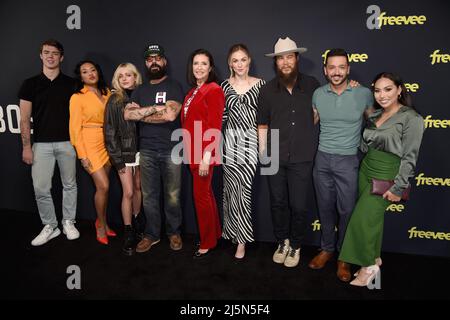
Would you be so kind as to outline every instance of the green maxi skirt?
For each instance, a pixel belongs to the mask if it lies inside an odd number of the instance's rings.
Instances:
[[[368,152],[363,159],[359,172],[358,191],[358,199],[348,225],[340,254],[339,259],[346,262],[365,267],[375,264],[375,258],[380,257],[383,233],[384,216],[387,208],[390,204],[390,201],[386,200],[381,196],[370,194],[372,178],[387,180],[393,180],[398,173],[400,164],[400,158],[394,154],[369,148]]]

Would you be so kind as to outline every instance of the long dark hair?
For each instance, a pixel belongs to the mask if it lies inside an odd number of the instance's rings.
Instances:
[[[102,95],[106,95],[108,92],[108,88],[104,79],[104,76],[101,67],[96,63],[90,60],[84,60],[79,62],[76,66],[74,71],[76,78],[77,82],[76,93],[81,93],[81,91],[84,86],[84,84],[81,79],[81,73],[80,69],[83,64],[88,63],[92,64],[95,68],[97,70],[99,79],[97,85],[97,87]]]
[[[384,78],[391,80],[396,86],[401,88],[403,90],[398,98],[399,103],[403,105],[407,106],[417,111],[413,106],[412,103],[412,99],[407,90],[402,79],[397,75],[393,73],[389,72],[382,72],[382,73],[377,74],[372,83],[372,92],[374,92],[375,86],[375,84],[379,79]],[[377,102],[375,99],[374,103],[374,107],[377,109],[381,108],[381,107]]]
[[[218,78],[217,76],[216,69],[213,57],[210,52],[205,49],[198,49],[191,53],[191,54],[188,61],[187,72],[187,82],[193,87],[197,86],[197,82],[195,77],[193,73],[193,60],[196,55],[204,55],[208,57],[210,64],[211,70],[208,75],[208,80],[207,78],[206,83],[215,82],[217,83]]]

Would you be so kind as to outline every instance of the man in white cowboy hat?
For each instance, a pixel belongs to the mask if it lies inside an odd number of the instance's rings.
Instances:
[[[275,45],[274,52],[265,56],[273,57],[277,75],[261,89],[259,99],[259,107],[257,119],[261,155],[265,149],[279,151],[279,170],[273,175],[268,176],[274,234],[279,246],[273,256],[273,261],[288,267],[294,267],[298,265],[300,254],[300,250],[307,228],[306,213],[308,193],[311,185],[313,161],[317,144],[317,135],[314,128],[312,101],[313,92],[321,85],[314,77],[299,73],[298,63],[300,53],[306,52],[306,48],[298,47],[294,41],[287,37],[283,39],[279,38]],[[270,131],[279,130],[279,141],[271,141]],[[278,143],[278,147],[274,144]]]

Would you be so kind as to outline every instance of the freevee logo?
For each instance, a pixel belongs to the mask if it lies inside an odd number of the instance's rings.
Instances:
[[[423,185],[427,185],[440,186],[450,187],[450,178],[440,178],[424,177],[424,175],[425,174],[421,173],[415,178],[417,181],[417,186]]]
[[[321,229],[321,227],[320,220],[316,220],[312,223],[311,224],[312,228],[313,226],[313,231],[320,231]],[[335,231],[337,231],[337,227],[335,227]]]
[[[443,54],[441,54],[439,49],[437,49],[430,55],[431,61],[431,65],[433,65],[443,63],[449,63],[450,61],[450,54],[441,53]]]
[[[402,204],[392,204],[388,206],[386,210],[387,211],[395,213],[402,213],[405,208],[406,207]]]
[[[366,13],[371,15],[367,19],[366,24],[367,28],[371,30],[376,29],[380,29],[384,26],[398,26],[407,25],[405,26],[414,25],[424,25],[427,20],[426,15],[396,16],[389,16],[386,12],[382,12],[379,6],[375,5],[371,5],[367,7]]]
[[[420,85],[417,83],[405,83],[405,86],[408,92],[413,92],[413,93],[417,92],[420,88]]]
[[[450,233],[441,232],[427,231],[423,231],[417,230],[417,227],[412,227],[412,228],[408,230],[409,235],[409,239],[416,238],[426,239],[435,240],[445,240],[450,241]]]
[[[321,227],[320,221],[318,220],[316,220],[311,224],[313,228],[313,231],[320,231]]]
[[[424,121],[425,128],[436,128],[438,129],[443,128],[445,129],[450,127],[450,120],[446,120],[432,119],[432,115],[427,115],[424,120]]]
[[[368,54],[364,53],[351,53],[353,54],[348,54],[348,58],[350,63],[352,62],[357,63],[365,63],[369,57]],[[323,59],[323,63],[325,64],[325,61],[326,57],[330,50],[328,48],[322,55]]]

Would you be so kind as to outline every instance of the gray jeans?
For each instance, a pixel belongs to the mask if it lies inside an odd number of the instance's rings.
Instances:
[[[315,160],[313,172],[314,183],[321,226],[321,249],[329,252],[340,251],[347,226],[356,202],[358,189],[358,178],[359,160],[357,155],[337,155],[318,151]],[[335,231],[337,225],[337,236]]]
[[[51,193],[52,179],[54,172],[55,163],[57,160],[63,188],[63,220],[75,220],[77,200],[76,165],[76,152],[68,140],[63,142],[43,142],[34,143],[32,147],[33,153],[32,176],[33,184],[37,205],[42,222],[45,225],[49,224],[53,227],[57,227],[58,225]]]

